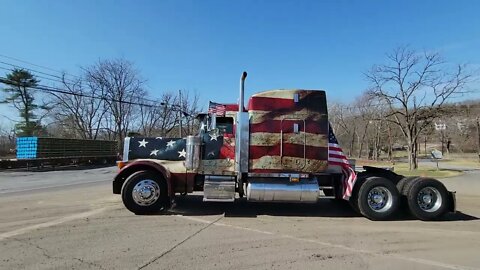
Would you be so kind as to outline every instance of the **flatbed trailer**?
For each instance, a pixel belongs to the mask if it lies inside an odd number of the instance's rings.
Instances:
[[[46,158],[24,159],[0,159],[0,169],[2,170],[26,168],[24,169],[42,168],[49,167],[54,168],[63,166],[76,165],[90,164],[103,165],[110,164],[115,165],[117,160],[116,154],[111,156],[86,156],[64,157]]]
[[[101,140],[91,140],[44,137],[18,137],[16,141],[16,158],[8,159],[0,159],[0,169],[34,168],[53,167],[84,164],[114,164],[118,158],[117,141]]]

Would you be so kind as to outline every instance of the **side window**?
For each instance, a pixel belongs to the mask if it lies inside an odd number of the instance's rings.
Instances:
[[[231,117],[217,117],[216,122],[216,126],[218,129],[220,134],[225,134],[223,133],[229,134],[233,134],[233,118]]]

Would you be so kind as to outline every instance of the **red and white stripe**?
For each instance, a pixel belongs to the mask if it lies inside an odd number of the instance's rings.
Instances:
[[[343,195],[343,199],[347,200],[351,197],[354,184],[356,180],[356,173],[352,168],[347,158],[344,154],[342,149],[338,144],[329,142],[328,159],[329,165],[339,166],[342,168],[342,172],[344,176],[343,179],[343,188],[344,186]]]
[[[324,172],[328,166],[328,136],[328,126],[326,113],[322,112],[321,104],[317,107],[306,107],[305,102],[298,102],[308,95],[314,98],[324,93],[307,90],[273,90],[253,95],[250,99],[248,106],[250,121],[249,169],[253,172],[291,172],[314,173]],[[295,124],[302,133],[293,131]],[[298,100],[293,99],[296,95]]]

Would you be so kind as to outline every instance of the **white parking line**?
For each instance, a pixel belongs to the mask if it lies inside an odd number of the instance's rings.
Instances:
[[[32,231],[57,225],[75,220],[82,219],[94,215],[101,213],[108,209],[108,207],[103,207],[105,208],[101,208],[81,213],[65,216],[61,218],[46,222],[29,226],[0,234],[0,241],[12,237],[24,234]]]
[[[375,256],[383,256],[416,263],[435,267],[447,269],[462,270],[467,269],[472,270],[476,270],[480,269],[480,268],[473,268],[459,265],[449,264],[437,261],[430,260],[412,257],[396,254],[385,254],[378,252],[356,248],[351,247],[340,244],[338,244],[310,239],[306,239],[293,236],[266,231],[240,226],[218,222],[211,225],[216,226],[222,226],[242,230],[260,233],[263,234],[272,235],[304,242],[315,243],[324,246],[332,248],[336,248],[344,250],[349,252],[365,254]],[[175,216],[196,222],[209,224],[211,221],[206,220],[198,218],[179,215]]]

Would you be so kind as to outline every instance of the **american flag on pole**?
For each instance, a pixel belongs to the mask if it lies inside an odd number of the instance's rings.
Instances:
[[[329,125],[329,132],[328,155],[328,161],[329,165],[337,166],[341,167],[343,175],[344,175],[343,180],[343,199],[347,200],[351,197],[354,184],[357,178],[357,176],[355,172],[352,168],[349,162],[338,143],[338,142],[334,134],[330,124]]]
[[[209,101],[209,106],[208,113],[210,114],[214,114],[217,116],[225,116],[226,108],[227,107],[223,104],[221,104]]]

